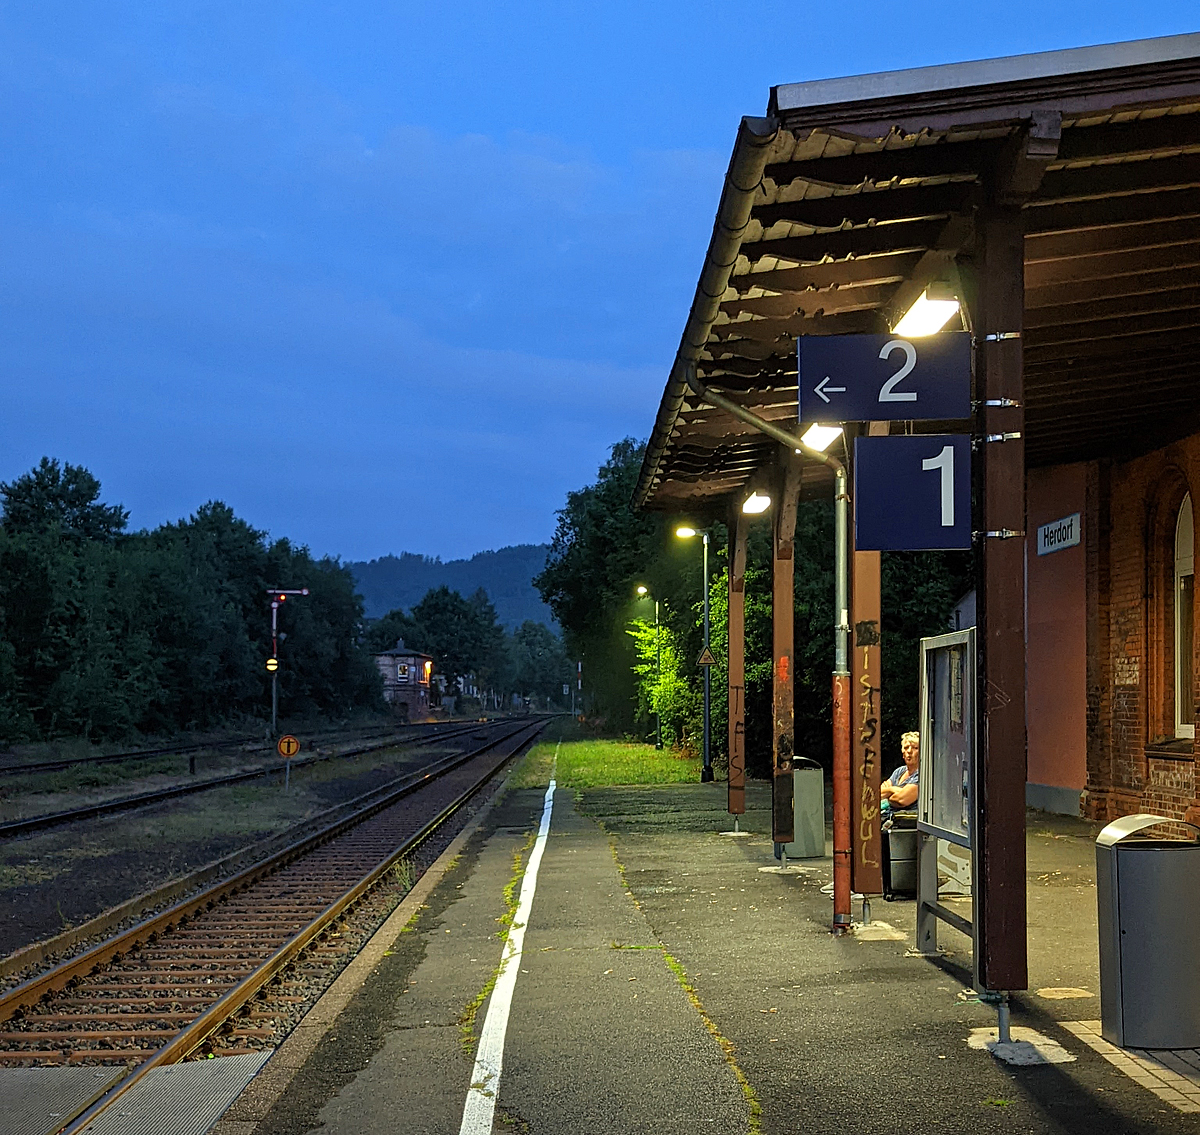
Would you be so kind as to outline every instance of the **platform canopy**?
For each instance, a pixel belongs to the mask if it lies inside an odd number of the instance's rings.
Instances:
[[[1158,39],[774,87],[765,118],[742,120],[706,261],[657,417],[634,501],[643,508],[720,512],[779,448],[769,438],[702,402],[686,385],[686,368],[693,363],[701,380],[770,420],[794,426],[797,410],[795,339],[799,335],[887,331],[929,284],[955,288],[969,306],[979,210],[1015,202],[1025,218],[1024,370],[1027,466],[1131,455],[1200,430],[1200,33]],[[826,475],[814,463],[805,477]]]

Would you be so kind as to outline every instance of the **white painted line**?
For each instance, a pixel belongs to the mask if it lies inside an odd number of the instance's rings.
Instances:
[[[520,967],[525,929],[529,918],[539,870],[550,827],[556,783],[553,770],[544,799],[543,811],[537,837],[525,872],[516,912],[506,941],[499,972],[490,1000],[488,1011],[481,1035],[459,1135],[492,1135],[496,1100],[498,1096],[504,1046],[513,993]],[[555,772],[558,752],[556,745]]]

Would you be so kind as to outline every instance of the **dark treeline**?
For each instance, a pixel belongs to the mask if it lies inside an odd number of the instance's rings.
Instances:
[[[368,627],[367,644],[371,650],[385,650],[402,638],[406,645],[434,656],[438,671],[450,682],[472,674],[479,689],[503,695],[510,692],[563,704],[562,686],[571,682],[572,668],[560,639],[542,623],[528,619],[510,634],[499,623],[496,611],[485,590],[479,589],[467,599],[444,585],[430,590],[407,614],[402,608],[394,609]]]
[[[36,469],[0,487],[0,741],[79,735],[97,739],[210,727],[265,713],[269,704],[270,613],[268,587],[310,588],[310,596],[288,601],[280,611],[280,710],[288,715],[343,715],[355,708],[381,706],[380,680],[369,655],[356,641],[364,612],[351,573],[334,559],[318,558],[285,539],[271,540],[217,501],[206,504],[189,518],[148,531],[127,532],[127,511],[100,502],[100,484],[86,469],[44,458]]]

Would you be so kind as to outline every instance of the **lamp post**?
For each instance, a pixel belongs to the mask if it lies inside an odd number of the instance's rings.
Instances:
[[[277,730],[277,706],[278,644],[277,613],[279,608],[289,595],[309,596],[309,588],[301,589],[267,589],[267,593],[271,596],[272,628],[272,654],[267,663],[267,668],[271,675],[272,706],[271,729],[271,736],[275,737]]]
[[[676,529],[676,536],[685,539],[692,538],[698,534],[702,536],[703,552],[703,650],[702,659],[709,655],[710,622],[709,599],[709,570],[708,565],[709,543],[709,531],[706,529],[700,532],[688,526],[681,526]],[[701,782],[711,782],[714,778],[711,756],[710,737],[711,665],[704,662],[703,727],[703,762],[701,776]]]
[[[654,598],[655,624],[656,666],[655,672],[656,684],[655,712],[656,718],[656,750],[662,750],[661,719],[661,713],[658,702],[658,696],[662,693],[659,688],[661,681],[661,647],[659,609],[659,600]],[[649,594],[647,588],[643,585],[639,585],[636,590],[640,598],[647,598]]]

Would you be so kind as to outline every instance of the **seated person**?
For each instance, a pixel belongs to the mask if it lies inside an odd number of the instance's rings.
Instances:
[[[919,734],[916,730],[901,734],[901,752],[904,764],[896,769],[881,785],[881,821],[887,825],[894,817],[897,811],[914,808],[918,798]]]

